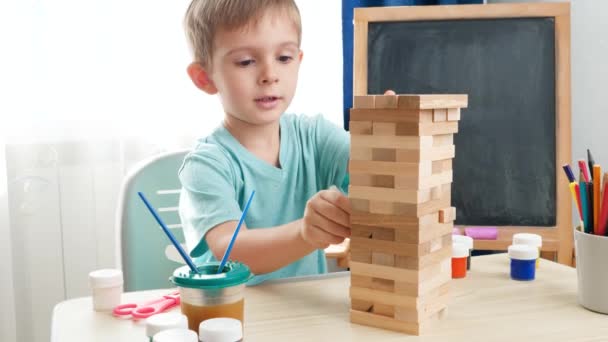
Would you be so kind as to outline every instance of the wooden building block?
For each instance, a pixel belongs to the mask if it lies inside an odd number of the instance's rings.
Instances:
[[[372,134],[374,135],[385,136],[394,136],[396,135],[397,125],[396,123],[380,122],[373,122],[372,125]]]
[[[354,96],[353,101],[353,107],[356,108],[372,109],[375,108],[375,95],[361,95],[357,96]]]
[[[349,126],[349,130],[351,135],[371,135],[373,131],[372,132],[373,123],[370,121],[352,121],[351,119]]]
[[[359,109],[355,108],[350,110],[350,121],[370,121],[377,122],[400,123],[406,123],[423,122],[432,123],[432,110],[413,110],[391,109]]]
[[[453,94],[455,95],[450,94],[440,95],[430,94],[428,95],[398,95],[398,108],[403,109],[427,109],[450,108],[466,108],[468,104],[468,95]]]
[[[451,297],[447,293],[437,298],[423,304],[418,308],[414,309],[408,308],[395,308],[394,315],[394,319],[405,322],[416,323],[424,322],[425,321],[445,308],[446,308]]]
[[[430,278],[420,282],[416,283],[396,281],[394,285],[394,293],[410,296],[422,296],[430,292],[436,288],[441,286],[451,281],[451,268],[448,267],[447,271],[442,271],[436,274]],[[444,260],[451,263],[451,258]]]
[[[428,202],[431,197],[430,189],[414,190],[407,190],[383,188],[351,185],[349,187],[349,198],[358,199],[365,199],[373,201],[383,201],[412,204],[418,204]]]
[[[372,148],[372,156],[371,160],[376,161],[380,161],[395,162],[396,160],[396,151],[395,149],[385,148]]]
[[[444,108],[441,108],[437,109],[433,109],[433,122],[442,122],[447,121],[447,116],[448,110]]]
[[[368,161],[372,160],[373,156],[373,150],[372,148],[362,147],[355,147],[351,146],[350,149],[350,159],[353,160],[359,160]]]
[[[435,174],[443,172],[452,170],[452,159],[442,159],[444,160],[440,160],[432,161],[432,174]]]
[[[379,214],[393,214],[395,209],[395,203],[391,202],[379,201],[369,201],[370,205],[369,207],[369,211],[370,213]]]
[[[414,177],[402,176],[395,176],[394,185],[394,189],[410,189],[425,190],[429,189],[445,184],[451,183],[453,178],[451,170],[444,172],[423,177],[418,178]]]
[[[351,236],[356,237],[389,241],[395,241],[396,234],[396,230],[392,228],[380,227],[374,226],[358,225],[360,224],[351,223]]]
[[[452,240],[451,233],[419,244],[415,243],[410,243],[398,242],[376,239],[372,239],[363,237],[351,236],[351,249],[364,250],[368,250],[372,252],[391,254],[399,256],[418,257],[430,254],[446,246],[451,246]],[[385,278],[389,280],[393,278]]]
[[[398,96],[396,95],[376,95],[375,98],[375,108],[380,109],[386,109],[397,108],[398,100]]]
[[[378,148],[401,149],[409,149],[418,150],[432,147],[432,136],[385,136],[363,135],[351,135],[351,147],[365,147]]]
[[[444,260],[451,259],[452,251],[451,246],[445,246],[440,249],[426,255],[417,257],[395,256],[395,267],[414,270],[418,270],[423,269],[435,264],[439,263]]]
[[[456,208],[454,207],[448,207],[450,208],[446,208],[439,210],[439,221],[442,223],[448,223],[454,221],[456,217]]]
[[[400,148],[396,149],[396,162],[409,162],[413,163],[423,161],[430,161],[441,160],[445,159],[454,158],[455,154],[455,145],[446,145],[444,146],[435,147],[420,149],[419,150],[413,149],[404,149]]]
[[[415,179],[418,179],[420,174],[427,175],[432,175],[432,163],[412,163],[398,162],[372,161],[351,160],[349,164],[349,174],[391,175],[400,176],[409,176]]]
[[[460,108],[449,108],[447,114],[447,120],[450,121],[459,121],[460,119],[460,115],[461,111]]]
[[[425,229],[428,227],[439,223],[437,213],[432,213],[421,217],[401,215],[392,215],[372,214],[365,212],[361,212],[354,210],[351,213],[351,223],[353,227],[358,226],[381,227],[387,229],[411,230],[418,232],[419,229]]]
[[[419,335],[421,331],[428,328],[424,327],[425,323],[421,324],[404,322],[396,320],[392,318],[361,311],[351,310],[350,313],[350,321],[353,323],[386,329],[415,335]]]
[[[454,143],[454,135],[452,134],[444,134],[440,135],[434,135],[433,138],[433,145],[434,147],[448,145],[453,145]]]
[[[369,212],[369,200],[360,199],[352,198],[349,197],[349,201],[351,205],[351,209],[356,211],[363,212]]]
[[[366,202],[368,206],[363,208],[365,209],[360,211],[363,211],[378,214],[409,215],[418,217],[430,214],[435,213],[440,209],[450,206],[451,200],[450,196],[451,192],[451,187],[444,187],[443,192],[443,196],[437,199],[431,199],[427,202],[416,204],[401,203],[388,201],[374,200]],[[449,186],[452,184],[447,184],[445,185]],[[351,207],[352,205],[352,199],[351,201]],[[355,208],[353,209],[357,210],[359,209]]]

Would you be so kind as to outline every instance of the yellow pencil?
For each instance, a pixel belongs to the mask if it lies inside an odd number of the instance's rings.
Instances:
[[[582,222],[583,218],[580,210],[580,204],[578,200],[578,197],[576,193],[576,189],[577,183],[575,182],[573,182],[569,184],[570,191],[572,195],[573,200],[577,209],[577,211]]]
[[[595,164],[593,167],[593,208],[594,227],[593,228],[594,233],[597,233],[598,229],[599,217],[600,209],[601,181],[600,183],[601,175],[601,167],[599,164]]]

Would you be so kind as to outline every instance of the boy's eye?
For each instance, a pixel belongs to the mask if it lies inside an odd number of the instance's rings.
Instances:
[[[280,62],[286,63],[292,60],[293,58],[293,57],[286,55],[282,55],[278,58]]]
[[[245,67],[250,65],[254,63],[254,60],[250,59],[246,60],[242,60],[237,62],[237,65],[240,66]]]

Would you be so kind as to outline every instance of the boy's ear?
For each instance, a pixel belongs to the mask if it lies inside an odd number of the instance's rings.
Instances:
[[[303,52],[304,51],[300,50],[298,55],[299,61],[300,62],[302,61],[303,57]]]
[[[188,66],[187,71],[189,76],[197,88],[198,88],[211,95],[215,95],[218,91],[213,82],[209,77],[207,70],[199,63],[193,62]]]

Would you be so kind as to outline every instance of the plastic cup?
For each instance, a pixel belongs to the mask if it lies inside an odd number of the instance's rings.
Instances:
[[[469,254],[467,258],[467,270],[470,270],[471,266],[471,254],[473,250],[474,246],[474,241],[472,237],[461,235],[453,235],[452,238],[453,243],[460,243],[466,245],[469,250]]]
[[[228,262],[225,266],[222,273],[216,274],[219,267],[219,262],[209,262],[196,267],[201,274],[193,274],[187,265],[175,270],[170,280],[178,287],[180,293],[181,311],[188,319],[188,328],[197,333],[201,322],[212,318],[225,317],[239,319],[244,325],[244,295],[245,283],[251,278],[251,272],[246,265],[236,262]]]
[[[540,263],[540,253],[542,245],[542,236],[537,234],[525,233],[518,233],[513,235],[512,242],[513,245],[528,245],[539,249],[539,256],[536,261],[536,268],[538,268]]]
[[[508,255],[511,260],[510,267],[510,275],[513,280],[526,281],[530,281],[535,279],[536,261],[539,255],[538,248],[530,245],[512,245],[508,247]]]
[[[467,267],[467,258],[469,255],[469,249],[466,245],[459,243],[452,243],[452,257],[451,261],[452,271],[452,278],[456,279],[458,278],[462,278],[466,277]]]
[[[203,321],[199,327],[199,340],[202,342],[238,342],[243,340],[242,322],[232,318],[223,318],[215,318]]]
[[[584,307],[592,311],[608,314],[608,268],[606,268],[606,260],[608,260],[608,237],[590,234],[575,230],[574,235],[577,277],[578,283],[578,302]]]

